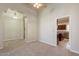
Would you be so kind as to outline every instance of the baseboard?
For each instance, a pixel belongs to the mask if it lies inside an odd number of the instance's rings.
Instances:
[[[33,42],[38,40],[26,40],[24,41],[28,43]]]
[[[70,51],[75,53],[79,54],[79,51],[76,51],[72,49],[70,49]]]
[[[22,39],[7,39],[2,41],[7,41],[18,40],[24,40]]]
[[[65,47],[70,51],[75,53],[79,54],[79,51],[74,50],[70,48],[70,46]]]
[[[38,41],[49,45],[57,47],[56,46],[58,45],[53,44],[43,41],[40,40]]]

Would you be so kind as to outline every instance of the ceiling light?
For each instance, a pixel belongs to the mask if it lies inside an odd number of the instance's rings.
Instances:
[[[42,6],[42,4],[39,4],[39,6]]]
[[[36,7],[36,4],[32,5],[35,7]]]
[[[36,8],[39,8],[43,5],[39,3],[35,3],[33,6]]]
[[[39,8],[39,6],[36,7]]]

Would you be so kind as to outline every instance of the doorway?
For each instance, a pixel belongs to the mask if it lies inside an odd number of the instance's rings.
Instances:
[[[61,17],[63,18],[58,18],[57,21],[57,45],[62,47],[66,47],[68,42],[69,42],[69,17]]]

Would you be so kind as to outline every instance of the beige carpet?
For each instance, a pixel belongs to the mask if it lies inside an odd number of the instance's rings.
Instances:
[[[79,56],[78,54],[68,51],[67,49],[60,46],[54,47],[55,46],[50,46],[50,45],[39,42],[35,42],[27,43],[23,41],[25,40],[18,40],[14,41],[8,41],[3,43],[5,43],[4,46],[5,44],[4,49],[0,50],[0,55],[3,56]]]

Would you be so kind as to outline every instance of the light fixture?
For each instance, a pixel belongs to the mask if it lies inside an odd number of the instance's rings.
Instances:
[[[43,5],[39,3],[35,3],[33,6],[36,8],[39,8]]]
[[[42,6],[42,4],[39,4],[39,6]]]
[[[36,7],[39,8],[39,6]]]

